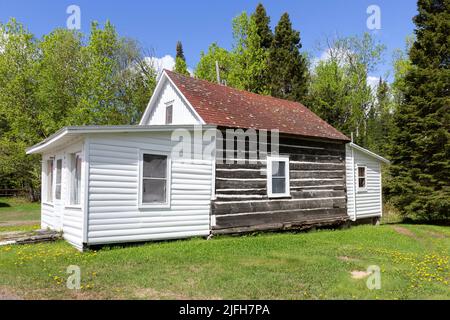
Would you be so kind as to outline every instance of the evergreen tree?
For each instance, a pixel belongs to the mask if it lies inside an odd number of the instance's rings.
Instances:
[[[176,47],[176,54],[174,71],[178,73],[186,75],[190,75],[188,70],[183,50],[182,43],[179,41],[178,40]]]
[[[275,34],[269,51],[268,66],[270,77],[270,92],[272,96],[295,101],[302,101],[307,94],[308,82],[307,62],[305,58],[299,51],[302,46],[300,42],[300,36],[299,32],[293,29],[288,13],[284,13],[275,29]]]
[[[450,100],[449,96],[450,80],[449,64],[450,60],[450,39],[447,34],[450,29],[450,0],[418,0],[418,15],[414,18],[416,39],[409,53],[411,66],[405,78],[405,87],[404,98],[395,117],[395,129],[391,151],[392,164],[391,168],[392,180],[389,187],[389,193],[393,202],[403,214],[428,219],[450,218]]]
[[[259,3],[256,8],[250,19],[248,40],[249,46],[248,55],[251,61],[252,67],[252,72],[250,78],[250,84],[248,89],[253,92],[263,94],[269,94],[270,76],[268,65],[268,60],[269,50],[273,40],[273,34],[270,28],[270,18],[267,14],[263,5]]]
[[[389,138],[392,130],[392,114],[393,112],[392,107],[393,103],[390,92],[390,88],[387,82],[380,77],[375,96],[375,100],[368,113],[367,120],[367,130],[366,145],[371,151],[385,156],[387,152]]]
[[[268,16],[264,7],[260,2],[257,6],[255,11],[252,16],[254,20],[256,28],[256,33],[259,37],[260,47],[264,49],[269,49],[271,45],[273,38],[273,34],[270,28],[270,17]]]
[[[182,58],[180,59],[185,60],[184,52],[183,49],[181,41],[178,41],[176,45],[176,58]]]

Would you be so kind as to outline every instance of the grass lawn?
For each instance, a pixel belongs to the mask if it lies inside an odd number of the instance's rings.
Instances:
[[[378,227],[360,226],[338,231],[320,231],[309,233],[286,233],[233,237],[217,237],[209,241],[197,239],[152,243],[136,246],[112,247],[90,252],[80,253],[63,241],[30,245],[0,247],[0,290],[21,298],[103,298],[182,299],[186,298],[201,299],[352,299],[448,299],[450,295],[450,267],[449,263],[450,245],[450,228],[420,225],[383,225]],[[369,265],[378,265],[381,270],[381,290],[368,290],[365,279],[352,279],[351,271],[365,271]],[[66,288],[66,269],[70,264],[81,267],[82,290],[70,290]]]
[[[216,237],[209,241],[198,239],[148,243],[143,245],[105,247],[99,250],[81,253],[63,241],[30,245],[0,246],[0,298],[51,299],[110,299],[114,298],[137,299],[356,299],[450,299],[450,228],[425,225],[385,224],[377,227],[365,225],[337,231],[324,230],[307,233],[269,233],[250,236],[231,237],[227,236]],[[0,207],[0,216],[3,221],[34,220],[39,218],[39,205],[26,203],[22,201],[0,199],[0,203],[6,203],[11,207]],[[370,265],[380,266],[381,274],[381,290],[369,290],[366,285],[367,278],[353,279],[351,272],[357,271],[365,272]],[[70,264],[81,267],[81,290],[70,290],[66,288],[67,268]],[[40,227],[34,224],[3,226],[0,231],[30,230]]]
[[[24,225],[31,221],[40,221],[40,203],[31,203],[26,200],[22,198],[12,198],[0,197],[0,228],[2,223],[19,224],[24,220]]]

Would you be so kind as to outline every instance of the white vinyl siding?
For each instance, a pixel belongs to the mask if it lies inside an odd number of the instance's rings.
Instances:
[[[170,153],[175,142],[171,141],[171,132],[163,133],[141,133],[98,135],[91,135],[89,147],[89,200],[88,231],[87,240],[89,244],[120,243],[120,242],[171,239],[193,236],[204,236],[209,234],[209,224],[210,202],[212,186],[212,165],[213,159],[184,161],[172,157],[168,164],[171,175],[170,182],[169,207],[147,208],[139,206],[139,161],[141,153],[164,154]]]
[[[41,205],[41,227],[42,229],[46,229],[48,228],[53,229],[53,223],[54,209],[52,204],[50,204],[43,202]]]
[[[355,212],[354,210],[356,201],[356,219],[378,216],[381,216],[382,212],[381,195],[381,162],[375,158],[368,155],[356,149],[353,148],[354,162],[352,158],[352,148],[348,144],[346,147],[346,176],[347,194],[348,214],[353,220]],[[359,176],[358,168],[360,168],[365,167],[365,176]],[[359,188],[359,180],[364,178],[365,184],[365,188]]]
[[[53,190],[53,203],[49,203],[44,200],[41,205],[41,227],[45,229],[49,229],[62,231],[64,239],[79,249],[82,249],[83,245],[82,237],[83,233],[83,215],[84,209],[83,205],[85,185],[84,179],[79,180],[77,183],[79,203],[74,205],[71,193],[73,180],[72,179],[72,171],[73,165],[72,160],[74,154],[78,154],[81,159],[81,164],[83,155],[76,150],[82,150],[83,142],[75,142],[65,148],[44,154],[42,159],[50,160],[51,158],[55,159],[54,163],[53,178],[54,183]],[[43,172],[46,172],[47,162],[43,162]],[[80,177],[83,177],[83,166],[81,165]],[[59,201],[56,195],[57,189],[59,189]]]

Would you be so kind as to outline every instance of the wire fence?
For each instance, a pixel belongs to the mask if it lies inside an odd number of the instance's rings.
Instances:
[[[25,197],[29,196],[29,190],[25,189],[0,189],[0,197]]]

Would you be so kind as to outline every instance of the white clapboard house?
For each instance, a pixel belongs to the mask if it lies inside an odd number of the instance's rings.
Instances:
[[[165,70],[160,77],[156,89],[138,126],[91,126],[65,127],[38,144],[28,149],[27,154],[42,154],[42,204],[41,227],[63,231],[64,238],[80,250],[93,245],[182,238],[214,234],[310,227],[317,225],[338,224],[361,218],[374,218],[382,216],[381,181],[381,164],[387,160],[354,144],[345,136],[301,104],[238,90]]]

